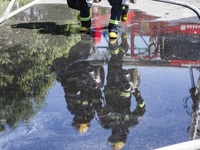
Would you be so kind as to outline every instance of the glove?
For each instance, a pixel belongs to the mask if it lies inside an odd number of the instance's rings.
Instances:
[[[132,94],[134,95],[136,99],[140,97],[141,97],[141,93],[142,92],[138,91],[138,89],[135,89],[135,92]]]

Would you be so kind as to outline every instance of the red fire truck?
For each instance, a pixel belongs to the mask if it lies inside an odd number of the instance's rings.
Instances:
[[[129,60],[137,59],[149,61],[165,61],[168,65],[173,66],[185,66],[189,65],[196,66],[200,66],[200,53],[198,48],[200,47],[200,24],[174,21],[169,22],[163,21],[156,21],[157,17],[148,15],[148,14],[134,10],[130,10],[128,14],[128,20],[125,22],[120,24],[120,29],[123,30],[129,34],[130,48],[130,55]],[[103,32],[102,27],[107,27],[110,17],[110,11],[107,9],[94,6],[93,13],[93,25],[97,31],[94,34],[95,38],[93,39],[96,46],[102,39],[101,33]]]

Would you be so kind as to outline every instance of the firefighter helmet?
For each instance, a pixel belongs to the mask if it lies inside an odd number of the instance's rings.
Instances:
[[[82,123],[80,124],[75,124],[75,129],[81,134],[82,134],[86,133],[89,127],[89,124],[91,123],[84,123],[86,124]]]
[[[123,148],[125,144],[124,142],[119,142],[115,143],[111,143],[112,149],[115,150],[119,150]]]

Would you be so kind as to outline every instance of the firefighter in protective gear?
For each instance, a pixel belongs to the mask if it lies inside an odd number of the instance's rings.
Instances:
[[[122,14],[121,19],[124,23],[127,19],[128,17],[129,6],[130,0],[124,0],[122,4]]]
[[[127,13],[128,15],[129,5],[129,0],[123,0],[125,1],[119,0],[108,0],[111,6],[112,6],[111,11],[111,15],[108,27],[109,31],[109,37],[112,38],[117,38],[118,29],[120,20],[120,16],[122,21],[126,21],[128,16]]]
[[[108,66],[107,83],[104,88],[105,102],[105,106],[102,106],[101,109],[96,110],[100,121],[103,128],[112,130],[112,134],[108,139],[108,143],[110,143],[113,149],[119,149],[123,148],[125,144],[127,139],[127,135],[129,134],[133,127],[137,125],[145,112],[145,103],[138,89],[140,82],[140,71],[136,68],[127,70],[122,68],[122,59],[124,55],[128,51],[129,47],[127,41],[127,37],[126,33],[121,34],[122,42],[119,46],[117,39],[109,39],[109,49],[111,53],[111,57]],[[137,105],[134,111],[131,111],[131,99],[132,95],[136,98]]]
[[[54,60],[51,67],[49,67],[51,71],[55,73],[57,78],[57,81],[61,83],[65,93],[65,99],[67,104],[67,108],[71,113],[74,117],[73,120],[72,125],[78,132],[82,134],[86,133],[90,126],[90,122],[94,117],[95,113],[95,109],[101,105],[102,92],[101,89],[104,83],[104,70],[102,66],[93,66],[86,60],[90,54],[90,49],[91,45],[90,41],[90,35],[84,34],[82,37],[81,41],[71,48],[69,54],[68,58],[64,57],[61,57]],[[80,51],[80,49],[81,48],[84,50]]]
[[[88,31],[88,30],[91,26],[91,21],[90,8],[86,0],[67,0],[68,6],[73,9],[75,9],[80,11],[80,16],[81,26],[79,30],[82,32],[84,32]]]
[[[82,32],[85,32],[89,30],[91,26],[91,16],[90,12],[92,8],[93,2],[96,3],[98,3],[102,0],[67,0],[68,6],[73,9],[79,10],[80,12],[80,13],[77,17],[77,19],[81,21],[81,27],[78,29]]]

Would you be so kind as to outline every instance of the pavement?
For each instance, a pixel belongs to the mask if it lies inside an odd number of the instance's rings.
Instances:
[[[194,18],[192,19],[198,22],[199,22],[199,18],[198,18],[196,13],[190,9],[177,5],[166,3],[150,0],[138,0],[136,4],[131,3],[130,5],[130,9],[136,9],[146,13],[150,15],[160,17],[156,20],[159,21],[167,21],[178,20],[188,18]],[[200,8],[200,1],[198,0],[177,0],[179,1],[174,1],[177,2],[185,3],[187,4],[197,8]],[[107,0],[103,0],[100,3],[94,4],[97,5],[105,7],[111,7]]]
[[[187,23],[189,17],[192,21],[193,22],[200,23],[200,19],[195,12],[188,8],[178,5],[171,4],[167,3],[160,2],[152,0],[137,0],[137,3],[135,4],[131,3],[129,7],[131,8],[129,9],[135,9],[153,16],[160,17],[156,20],[159,21],[166,21],[185,20]],[[196,8],[199,9],[200,7],[200,1],[198,0],[180,0],[172,1],[174,0],[169,0],[167,1],[180,2]],[[67,4],[67,0],[40,0],[39,3],[60,3]],[[109,0],[103,0],[99,3],[95,3],[93,4],[99,6],[104,7],[111,7],[111,6],[108,1]]]
[[[142,12],[146,13],[149,15],[159,17],[155,20],[160,21],[184,21],[188,22],[190,21],[198,23],[200,23],[200,17],[198,17],[196,13],[190,9],[182,6],[166,3],[156,1],[152,0],[137,0],[137,3],[135,4],[131,3],[129,7],[130,7],[130,9],[138,10]],[[31,6],[31,5],[47,3],[50,4],[67,4],[67,0],[36,0],[31,3],[15,12],[11,12],[9,15],[3,18],[4,19],[7,17],[7,19],[11,17],[20,11],[21,11],[26,8]],[[178,0],[174,2],[179,2],[184,3],[190,6],[194,7],[200,11],[198,8],[200,8],[200,1],[198,0]],[[111,6],[108,1],[109,0],[103,0],[99,3],[95,3],[93,4],[99,6],[104,7],[111,7]],[[167,1],[171,1],[173,0],[169,0]]]

